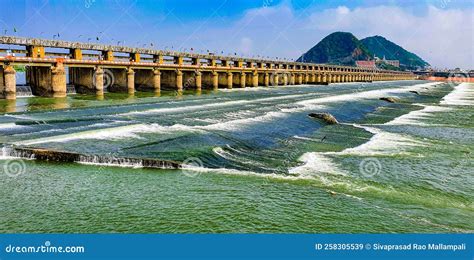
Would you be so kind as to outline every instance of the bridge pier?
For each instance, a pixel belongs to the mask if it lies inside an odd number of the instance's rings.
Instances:
[[[279,76],[276,72],[272,74],[272,80],[273,78],[272,82],[272,86],[278,86],[279,84]]]
[[[234,81],[233,77],[233,73],[231,72],[227,72],[227,87],[228,89],[232,89],[233,87]]]
[[[16,99],[16,72],[12,65],[7,65],[4,67],[0,66],[0,94],[1,98],[5,99],[12,100]]]
[[[212,77],[212,85],[214,90],[217,90],[219,86],[219,74],[217,72],[213,71],[212,74],[211,79]]]
[[[100,67],[96,67],[93,76],[93,84],[91,85],[95,86],[96,94],[97,95],[103,95],[104,91],[104,70]],[[77,89],[76,90],[77,92]]]
[[[183,72],[180,70],[176,70],[176,86],[175,86],[178,91],[182,91],[183,89]]]
[[[303,76],[300,72],[300,74],[298,74],[298,79],[297,84],[299,85],[303,84]]]
[[[202,88],[202,73],[199,71],[195,71],[195,86],[197,90],[201,90]]]
[[[270,85],[270,75],[269,73],[265,73],[264,76],[264,86],[269,87]]]
[[[131,68],[127,70],[127,92],[130,93],[134,93],[135,91],[135,71]]]
[[[241,74],[240,72],[240,86],[241,88],[245,88],[246,86],[246,75],[243,71]]]
[[[70,84],[74,85],[75,88],[77,93],[86,94],[96,93],[96,89],[94,81],[97,81],[95,77],[96,71],[94,68],[78,68],[70,67],[69,70],[69,78]],[[102,72],[102,77],[103,75],[103,70]]]
[[[288,85],[288,77],[287,73],[285,73],[282,75],[283,79],[283,84],[284,86]]]
[[[295,75],[296,74],[292,73],[290,75],[290,83],[291,85],[295,85],[296,83],[295,79]]]
[[[66,97],[67,91],[66,76],[65,69],[62,63],[57,63],[51,70],[51,86],[52,84],[53,97]]]
[[[153,72],[153,87],[155,92],[160,92],[161,90],[161,71],[158,69],[154,69]]]
[[[66,97],[66,76],[65,69],[62,63],[58,63],[50,67],[37,66],[28,68],[28,80],[31,88],[34,95],[40,96],[53,97]]]
[[[256,71],[254,71],[252,75],[252,83],[253,87],[258,87],[259,83],[258,72]]]

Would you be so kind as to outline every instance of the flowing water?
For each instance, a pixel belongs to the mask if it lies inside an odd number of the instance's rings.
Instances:
[[[195,92],[138,93],[134,95],[107,93],[102,97],[75,94],[63,99],[26,97],[11,101],[0,101],[0,142],[4,145],[0,171],[0,232],[130,232],[212,233],[217,232],[256,233],[295,232],[299,233],[469,232],[474,232],[474,159],[474,85],[415,81],[332,84],[328,86],[292,86],[273,88],[256,88]],[[42,148],[82,154],[80,161],[73,163],[46,162],[25,158],[12,157],[11,146]],[[171,160],[185,163],[183,169],[148,169],[142,167],[141,159]],[[330,112],[341,124],[329,125],[307,116],[310,112]],[[396,97],[397,103],[383,102],[379,97]],[[117,158],[134,158],[125,161]]]

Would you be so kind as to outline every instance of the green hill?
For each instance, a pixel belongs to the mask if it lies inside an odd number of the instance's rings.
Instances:
[[[430,65],[428,63],[415,54],[408,51],[404,49],[400,46],[388,40],[381,36],[373,36],[361,40],[360,42],[367,47],[368,50],[375,55],[380,58],[384,57],[388,60],[400,60],[400,68],[411,69],[415,69],[419,67],[423,68]]]
[[[356,60],[368,60],[373,56],[364,45],[353,35],[347,32],[336,32],[327,36],[307,52],[297,59],[298,62],[324,63],[346,65],[354,65]]]

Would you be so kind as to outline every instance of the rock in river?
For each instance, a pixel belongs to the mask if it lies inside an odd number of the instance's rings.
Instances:
[[[397,103],[398,101],[398,99],[391,97],[382,97],[378,99],[385,101],[386,101],[390,103]]]
[[[310,113],[309,116],[315,118],[320,119],[324,121],[328,124],[338,124],[338,122],[336,118],[330,114],[328,113]]]

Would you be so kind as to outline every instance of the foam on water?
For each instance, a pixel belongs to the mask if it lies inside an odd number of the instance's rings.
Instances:
[[[353,124],[354,127],[361,128],[373,134],[369,141],[353,148],[348,148],[338,152],[308,152],[298,159],[305,164],[301,165],[290,170],[294,173],[307,174],[309,170],[317,173],[322,169],[318,166],[323,162],[328,164],[328,169],[323,169],[328,172],[333,172],[338,170],[336,165],[331,161],[330,156],[341,156],[345,155],[366,156],[375,156],[379,155],[388,156],[397,155],[406,153],[407,148],[424,146],[426,144],[409,136],[388,132],[372,126],[365,126]],[[450,111],[452,108],[439,106],[425,106],[423,110],[414,111],[398,117],[382,125],[400,125],[411,124],[418,125],[423,124],[418,120],[435,115],[433,113]],[[453,102],[459,104],[459,101],[466,102],[465,96],[472,94],[472,89],[468,89],[467,84],[461,84],[452,92],[445,97],[441,103]],[[437,83],[429,83],[416,86],[418,89],[439,84]],[[372,92],[375,95],[378,91]]]
[[[333,163],[331,159],[325,156],[325,153],[319,153],[315,152],[313,153],[306,153],[299,158],[299,160],[305,162],[305,164],[301,166],[296,167],[289,169],[289,173],[294,175],[311,176],[325,174],[333,174],[346,176],[346,174],[337,167],[335,163]]]
[[[140,139],[139,133],[174,133],[178,131],[183,132],[198,132],[210,130],[216,130],[237,131],[255,123],[259,123],[273,120],[276,118],[280,118],[286,115],[285,113],[277,112],[269,112],[261,116],[239,119],[215,123],[203,126],[192,126],[177,124],[170,126],[162,126],[158,124],[138,124],[116,127],[110,127],[106,128],[72,133],[68,134],[36,139],[22,141],[17,143],[19,145],[29,145],[53,142],[64,142],[82,139],[115,140],[130,138],[135,138]]]
[[[10,114],[6,114],[3,116],[11,117],[17,119],[32,120],[34,120],[32,116],[21,114],[13,114],[15,115]]]
[[[373,134],[370,140],[365,143],[353,148],[347,148],[339,152],[312,152],[304,154],[300,159],[303,165],[291,170],[296,173],[299,172],[304,173],[308,171],[312,166],[317,165],[323,160],[329,163],[329,169],[325,169],[329,172],[334,172],[338,168],[325,156],[330,155],[354,155],[358,156],[391,155],[405,154],[406,148],[424,146],[424,143],[408,136],[396,133],[387,132],[375,127],[353,124],[354,127],[361,128]],[[373,98],[378,97],[384,94],[396,92],[404,92],[412,90],[417,90],[428,87],[431,87],[440,84],[437,82],[432,83],[420,84],[408,88],[388,89],[363,92],[339,96],[312,100],[309,102],[324,102],[337,100],[341,101],[344,99]],[[398,117],[384,124],[385,125],[393,125],[400,124],[404,122],[412,122],[418,124],[415,119],[425,116],[429,113],[447,111],[450,109],[436,106],[428,106],[420,111],[413,111],[407,114]],[[319,172],[318,168],[313,171]]]
[[[380,156],[378,155],[390,156],[406,154],[407,148],[424,146],[426,144],[411,137],[396,133],[387,132],[375,127],[353,124],[354,127],[361,128],[373,134],[370,140],[358,146],[351,148],[347,148],[339,152],[309,152],[300,157],[299,160],[305,164],[291,169],[292,173],[307,174],[311,171],[318,173],[322,170],[326,171],[328,173],[341,172],[328,156],[341,156],[345,155],[366,156]],[[323,168],[319,167],[322,162],[326,163],[327,167]],[[399,118],[397,118],[385,124],[390,124]]]
[[[435,113],[440,112],[446,112],[452,110],[452,108],[439,106],[428,106],[422,105],[420,106],[424,106],[424,108],[420,110],[414,111],[411,112],[401,116],[385,124],[388,125],[408,125],[429,126],[433,124],[429,124],[421,122],[420,121],[424,119],[427,119],[434,116]]]
[[[322,140],[318,139],[310,138],[302,136],[294,135],[293,138],[307,141],[319,142]]]
[[[22,125],[17,125],[14,123],[2,123],[4,124],[0,124],[0,130],[5,129],[12,129],[26,127]]]
[[[223,158],[232,161],[236,161],[245,164],[250,165],[254,165],[258,162],[243,159],[241,156],[235,155],[227,151],[226,151],[221,147],[214,147],[213,150],[214,153]]]
[[[117,115],[120,116],[127,116],[140,115],[157,114],[175,112],[175,113],[184,112],[194,111],[194,110],[218,107],[228,106],[239,105],[244,104],[249,102],[250,101],[242,100],[239,100],[235,101],[230,101],[219,103],[215,103],[198,105],[182,107],[164,108],[159,108],[142,111],[137,111],[120,114]]]
[[[180,131],[189,131],[196,130],[191,127],[186,126],[177,124],[172,126],[163,126],[156,124],[136,124],[130,125],[117,127],[94,130],[85,131],[81,132],[55,136],[51,137],[43,138],[36,139],[19,142],[16,144],[23,145],[29,145],[52,142],[64,142],[81,139],[115,140],[127,138],[135,138],[140,139],[139,133],[166,133]]]
[[[115,140],[127,138],[140,138],[139,133],[167,133],[179,131],[211,131],[215,130],[232,131],[237,131],[253,125],[278,119],[283,118],[290,113],[310,109],[321,108],[320,103],[328,103],[344,101],[363,98],[372,98],[395,92],[406,92],[410,90],[425,88],[431,86],[437,85],[439,83],[425,83],[407,87],[376,90],[326,97],[318,98],[296,102],[301,107],[276,109],[277,111],[268,112],[260,116],[255,116],[249,111],[240,111],[235,114],[230,114],[222,118],[231,117],[231,120],[224,120],[210,123],[209,125],[201,126],[175,125],[171,126],[163,126],[156,124],[136,124],[132,125],[79,132],[74,133],[24,141],[19,144],[28,145],[52,142],[65,142],[73,140],[84,139]],[[138,115],[146,115],[172,112],[176,113],[197,110],[202,110],[207,108],[231,106],[252,103],[260,103],[270,101],[282,100],[307,97],[307,94],[290,95],[264,98],[253,100],[241,100],[190,106],[186,107],[164,108],[160,108],[143,111],[131,112],[119,115],[123,116]],[[243,116],[247,116],[244,118],[239,118]]]
[[[374,134],[369,141],[356,147],[352,148],[347,148],[337,154],[346,154],[368,156],[381,155],[396,155],[405,153],[406,148],[424,146],[424,143],[404,135],[383,131],[377,128],[365,126],[353,125]]]
[[[459,106],[461,105],[466,106],[470,106],[474,105],[474,84],[470,83],[462,83],[455,87],[454,91],[453,91],[444,97],[441,102],[442,105],[450,105]]]
[[[360,126],[354,125],[374,134],[368,142],[352,148],[347,148],[339,152],[309,152],[300,157],[299,160],[304,163],[303,165],[292,169],[292,173],[298,173],[307,174],[307,172],[312,170],[316,173],[321,172],[322,169],[328,173],[333,173],[339,171],[337,167],[328,156],[340,156],[344,155],[367,156],[377,156],[381,155],[388,156],[406,154],[406,148],[413,147],[417,147],[425,145],[424,143],[409,137],[402,135],[383,131],[379,129],[365,126]],[[318,167],[323,160],[327,165],[327,167],[323,168]]]
[[[354,93],[339,95],[324,97],[301,101],[296,103],[304,106],[308,106],[316,104],[320,104],[331,103],[346,101],[365,99],[370,99],[379,98],[390,93],[405,93],[411,91],[422,90],[420,89],[432,87],[439,84],[438,82],[433,82],[431,83],[427,83],[419,84],[412,86],[397,88],[390,88],[377,90],[363,91]]]
[[[222,122],[205,126],[199,126],[195,128],[206,130],[216,130],[235,131],[243,129],[247,127],[256,123],[259,123],[271,121],[275,119],[286,117],[287,113],[277,112],[269,112],[261,116],[234,120]]]
[[[182,107],[166,108],[159,108],[142,111],[137,111],[120,114],[117,116],[127,116],[140,115],[157,114],[175,112],[173,113],[184,112],[196,111],[205,110],[211,108],[219,108],[239,105],[248,104],[256,104],[269,101],[283,100],[286,99],[297,98],[307,96],[304,94],[297,94],[295,95],[289,95],[273,97],[264,98],[251,100],[239,100],[213,103]]]

